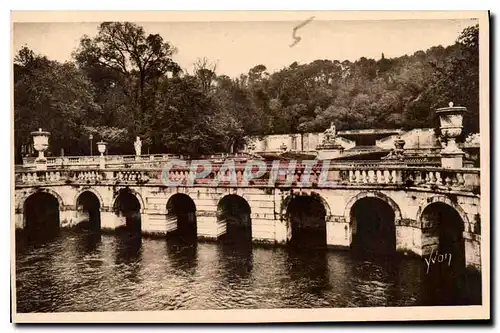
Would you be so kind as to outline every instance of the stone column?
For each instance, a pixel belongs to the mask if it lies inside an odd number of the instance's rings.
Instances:
[[[329,216],[326,221],[327,245],[328,247],[340,249],[347,249],[350,247],[351,239],[351,231],[348,224],[343,216]]]
[[[120,216],[116,215],[114,211],[113,211],[111,207],[102,207],[101,210],[101,229],[110,231],[115,230],[118,228],[126,225],[126,220],[125,216],[120,215]],[[141,216],[141,220],[142,222],[142,218]]]
[[[415,220],[403,219],[395,222],[396,242],[396,251],[403,254],[408,255],[412,255],[422,256],[422,231]]]
[[[24,219],[24,212],[21,210],[17,210],[16,208],[15,215],[15,229],[18,230],[23,230],[25,226]]]
[[[177,216],[168,216],[165,211],[148,210],[141,214],[141,225],[143,233],[148,234],[161,235],[165,235],[176,230],[177,228]]]
[[[463,235],[464,238],[465,254],[466,267],[469,269],[474,269],[481,273],[481,236],[477,234],[469,232],[464,232]]]
[[[289,242],[291,238],[291,228],[289,227],[289,223],[285,220],[276,219],[275,221],[274,219],[274,238],[275,243],[280,244],[285,244]]]
[[[218,221],[217,216],[215,211],[196,211],[197,229],[197,234],[198,238],[205,239],[216,240],[222,235],[226,233],[226,223],[223,221]]]
[[[60,223],[60,227],[65,228],[67,228],[72,227],[76,225],[76,218],[78,213],[73,206],[68,206],[64,207],[60,207],[59,215]]]

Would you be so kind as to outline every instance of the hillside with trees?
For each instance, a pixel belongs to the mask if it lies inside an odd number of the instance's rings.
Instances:
[[[14,60],[14,123],[16,162],[21,158],[22,146],[30,142],[30,132],[40,127],[51,132],[51,155],[59,155],[62,149],[66,155],[89,154],[89,133],[97,140],[108,141],[109,154],[129,154],[133,152],[133,141],[136,136],[143,138],[143,153],[179,153],[197,155],[218,152],[228,152],[244,145],[245,136],[324,131],[333,121],[339,129],[436,127],[435,109],[448,105],[449,100],[470,110],[465,117],[465,133],[479,132],[479,59],[478,26],[468,27],[458,36],[455,44],[447,47],[439,46],[394,58],[367,59],[363,57],[355,61],[320,59],[307,64],[294,63],[273,73],[268,72],[265,64],[258,64],[235,79],[222,74],[207,58],[199,58],[192,73],[185,73],[173,59],[177,49],[157,34],[147,34],[141,26],[126,22],[106,22],[101,24],[96,36],[83,36],[70,61],[61,63],[35,53],[26,46],[19,51]]]

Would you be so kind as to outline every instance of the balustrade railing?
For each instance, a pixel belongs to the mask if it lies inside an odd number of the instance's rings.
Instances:
[[[413,167],[394,165],[377,165],[373,166],[359,165],[335,165],[324,166],[320,163],[309,165],[298,163],[294,166],[282,161],[278,167],[267,162],[265,170],[260,170],[262,175],[258,177],[253,177],[257,171],[256,167],[249,171],[245,163],[235,163],[234,172],[230,169],[224,168],[222,163],[213,163],[209,174],[201,178],[189,165],[175,166],[169,169],[153,168],[144,168],[91,170],[87,168],[77,169],[65,169],[41,171],[16,171],[15,186],[54,184],[90,184],[94,183],[115,184],[149,184],[161,186],[191,186],[195,185],[222,186],[295,187],[313,187],[360,186],[380,188],[386,187],[415,188],[434,190],[448,190],[467,191],[479,193],[480,183],[480,170],[476,168],[446,169],[439,167]]]
[[[110,169],[121,167],[126,168],[133,168],[138,166],[152,168],[159,168],[166,162],[173,159],[179,159],[186,160],[190,158],[189,156],[169,154],[152,154],[148,155],[104,155],[105,168]],[[66,156],[64,157],[47,157],[46,162],[47,169],[59,169],[66,168],[71,169],[76,169],[84,167],[89,168],[100,166],[100,156]],[[220,153],[218,154],[200,156],[198,159],[204,159],[211,160],[224,159],[229,157],[239,159],[250,155],[241,153],[233,154]],[[36,169],[35,157],[28,157],[23,159],[23,164],[16,166],[19,169]]]

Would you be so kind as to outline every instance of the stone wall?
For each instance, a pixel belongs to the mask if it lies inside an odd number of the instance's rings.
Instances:
[[[315,152],[318,145],[322,143],[324,137],[324,133],[305,133],[303,134],[292,134],[270,135],[252,139],[249,143],[243,150],[245,152],[281,152],[282,145],[286,146],[288,150],[294,151]],[[383,149],[394,149],[394,141],[400,137],[406,142],[404,148],[410,150],[414,149],[425,150],[439,149],[440,147],[433,128],[422,128],[403,132],[399,135],[391,135],[376,141],[376,146]],[[341,144],[345,149],[349,149],[355,147],[355,142],[351,140],[342,137],[342,132],[339,131],[337,143]]]
[[[219,201],[228,194],[235,194],[246,200],[251,209],[252,239],[256,242],[279,244],[286,244],[291,238],[291,224],[286,215],[287,204],[293,195],[309,195],[318,197],[327,212],[325,218],[327,237],[327,245],[336,248],[350,248],[354,226],[351,220],[351,209],[357,200],[367,197],[377,198],[387,203],[395,212],[396,248],[398,252],[420,256],[428,255],[426,248],[436,242],[426,233],[427,227],[421,215],[426,206],[434,202],[440,202],[452,207],[457,211],[464,223],[464,234],[467,265],[480,269],[481,262],[480,249],[481,240],[480,211],[480,198],[476,195],[438,194],[428,191],[407,190],[399,189],[369,190],[362,187],[356,187],[285,189],[248,187],[250,188],[208,187],[201,186],[185,187],[140,186],[136,185],[128,188],[136,196],[141,206],[141,217],[142,233],[165,234],[176,229],[176,221],[167,212],[167,202],[175,193],[184,193],[194,201],[196,208],[197,234],[201,239],[216,239],[226,232],[226,223],[217,218],[217,209]],[[15,227],[21,230],[24,226],[24,202],[28,196],[40,190],[54,195],[59,201],[61,226],[68,227],[76,225],[81,217],[76,205],[78,196],[85,191],[92,191],[99,199],[101,210],[101,228],[113,230],[125,224],[124,218],[115,214],[112,207],[119,191],[126,186],[110,186],[106,185],[82,186],[61,185],[43,189],[27,188],[16,189],[15,196],[16,204]]]
[[[433,128],[423,128],[419,129],[414,129],[403,133],[399,135],[392,135],[388,137],[376,141],[376,146],[385,149],[394,149],[394,141],[400,138],[405,140],[405,144],[404,149],[439,149],[440,147],[436,136]]]

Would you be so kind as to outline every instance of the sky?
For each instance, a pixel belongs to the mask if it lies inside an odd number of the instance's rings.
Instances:
[[[439,45],[447,46],[454,43],[462,30],[467,26],[474,25],[477,21],[465,18],[449,19],[381,20],[362,20],[345,21],[321,20],[313,18],[310,22],[298,29],[296,35],[302,38],[294,47],[292,35],[294,28],[304,21],[260,21],[182,22],[133,22],[144,27],[146,33],[158,33],[179,50],[172,58],[184,69],[192,72],[193,64],[197,59],[205,57],[210,61],[217,64],[217,73],[235,77],[262,63],[271,73],[289,65],[294,62],[307,63],[317,59],[344,60],[354,61],[362,57],[380,59],[382,53],[388,58],[400,56]],[[78,46],[79,40],[84,34],[96,36],[99,23],[58,22],[50,23],[13,23],[13,47],[15,53],[24,45],[52,60],[64,61],[71,60],[71,54]]]

